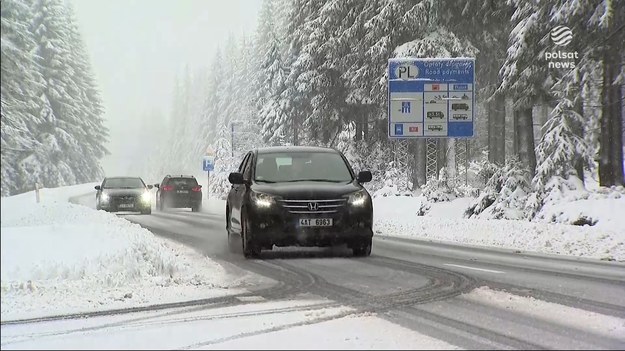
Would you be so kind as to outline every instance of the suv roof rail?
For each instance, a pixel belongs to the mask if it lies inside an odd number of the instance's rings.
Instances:
[[[169,174],[165,176],[168,178],[177,177],[186,177],[195,178],[195,176],[193,175],[181,175],[183,174],[177,175],[173,175],[173,176]]]

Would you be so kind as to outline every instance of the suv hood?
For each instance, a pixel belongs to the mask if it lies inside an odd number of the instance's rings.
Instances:
[[[300,182],[270,183],[254,183],[251,188],[255,191],[282,197],[284,199],[299,199],[303,200],[314,199],[336,199],[364,188],[356,182],[344,183],[338,183],[315,181],[302,181]]]

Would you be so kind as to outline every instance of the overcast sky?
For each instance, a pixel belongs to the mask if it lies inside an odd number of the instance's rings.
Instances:
[[[140,119],[148,112],[155,109],[168,113],[175,76],[187,64],[191,67],[207,66],[218,46],[224,46],[230,33],[239,38],[242,33],[251,34],[255,30],[257,17],[261,4],[259,0],[70,0],[88,50],[106,110],[105,118],[111,133],[108,148],[112,154],[102,162],[107,175],[120,174],[134,161],[124,157],[124,151],[133,145],[132,135],[141,123]]]

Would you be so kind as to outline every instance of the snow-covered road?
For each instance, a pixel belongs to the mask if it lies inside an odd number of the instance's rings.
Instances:
[[[91,348],[293,349],[352,349],[359,348],[408,349],[499,349],[520,348],[621,349],[625,347],[625,264],[531,253],[519,253],[514,250],[454,245],[381,236],[375,238],[372,257],[352,258],[348,249],[282,249],[263,253],[261,260],[245,260],[240,253],[230,253],[223,223],[223,209],[219,201],[206,206],[205,213],[193,213],[186,210],[155,211],[151,216],[118,215],[149,229],[158,236],[172,240],[209,257],[235,278],[247,277],[244,291],[236,290],[232,294],[198,302],[196,295],[186,306],[159,306],[143,311],[130,311],[88,318],[30,323],[7,324],[3,315],[2,349],[62,348]],[[92,196],[77,199],[87,206]]]

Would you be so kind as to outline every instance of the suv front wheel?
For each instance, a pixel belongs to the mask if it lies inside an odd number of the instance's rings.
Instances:
[[[351,246],[353,253],[354,256],[359,257],[363,257],[370,256],[371,252],[372,244],[372,238],[367,238],[365,239],[361,239],[353,242]]]
[[[261,254],[261,249],[253,239],[252,234],[250,231],[251,226],[245,210],[244,208],[241,212],[241,231],[242,247],[243,253],[245,258],[252,258],[257,257]]]

